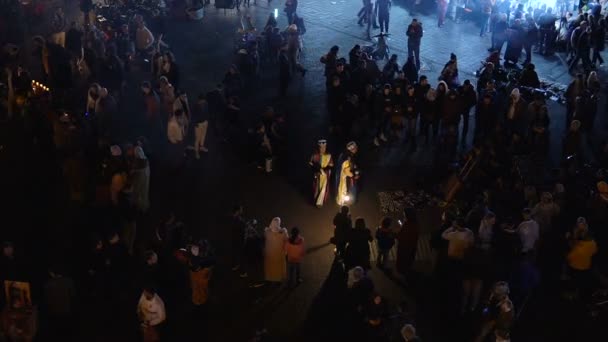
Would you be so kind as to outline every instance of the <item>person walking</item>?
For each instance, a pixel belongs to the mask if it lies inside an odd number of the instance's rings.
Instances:
[[[438,22],[438,27],[441,28],[444,24],[445,19],[447,11],[448,4],[448,0],[438,0],[437,2]]]
[[[292,227],[289,238],[285,244],[285,249],[287,256],[288,278],[287,282],[289,287],[293,287],[302,282],[300,266],[301,268],[301,263],[306,253],[306,249],[304,239],[300,234],[300,231],[298,227]]]
[[[246,223],[243,217],[244,208],[241,204],[234,206],[229,224],[231,233],[232,257],[232,270],[237,271],[241,268],[241,264],[247,260],[243,260],[244,256],[244,248],[246,232]],[[241,274],[242,278],[247,276],[247,270],[243,270]]]
[[[480,37],[484,37],[485,35],[488,31],[488,27],[492,13],[492,9],[493,5],[491,0],[482,0],[480,4],[480,21],[481,25],[480,33]]]
[[[404,215],[402,227],[397,235],[397,247],[396,268],[398,272],[407,277],[411,272],[412,265],[415,260],[417,249],[419,235],[419,231],[416,211],[412,209],[406,209]]]
[[[508,25],[507,15],[503,13],[499,15],[498,21],[494,25],[492,30],[491,41],[491,46],[487,51],[497,51],[499,56],[500,56],[504,44],[507,40],[508,35],[507,33],[509,28]],[[498,67],[498,65],[495,66]]]
[[[334,233],[333,242],[336,246],[336,254],[339,258],[343,259],[345,256],[346,245],[348,240],[348,235],[352,228],[352,222],[348,206],[342,206],[339,211],[335,216],[333,220],[334,229]]]
[[[360,266],[366,269],[370,269],[370,248],[369,243],[373,241],[373,238],[370,231],[367,227],[364,218],[357,218],[355,222],[354,228],[349,231],[348,242],[346,249],[346,255],[345,262],[348,269],[358,266]]]
[[[385,268],[388,260],[390,251],[393,247],[395,243],[395,238],[392,231],[391,232],[392,219],[388,217],[384,217],[376,231],[377,255],[376,266],[379,268]]]
[[[175,145],[179,145],[185,140],[185,136],[187,131],[188,119],[184,113],[183,109],[177,109],[174,113],[170,118],[168,122],[167,129],[167,136],[170,143]]]
[[[189,270],[191,294],[191,299],[192,303],[196,309],[201,309],[203,305],[207,303],[209,296],[209,283],[211,276],[211,271],[212,263],[211,259],[206,256],[208,252],[203,244],[193,244],[190,249]]]
[[[130,173],[130,182],[132,186],[132,195],[135,208],[144,214],[147,211],[150,205],[149,195],[150,173],[150,169],[148,160],[141,146],[135,146],[134,153],[135,158]]]
[[[301,32],[302,28],[297,26],[296,24],[291,24],[287,29],[287,50],[288,58],[290,66],[292,72],[299,72],[304,77],[307,71],[299,62],[299,55],[302,48]]]
[[[450,264],[451,278],[454,279],[462,274],[464,264],[464,260],[466,253],[470,247],[472,247],[474,243],[474,236],[473,232],[464,226],[464,219],[459,218],[454,220],[451,227],[445,230],[442,234],[442,238],[448,241],[448,245],[447,254]]]
[[[329,181],[331,178],[331,171],[334,166],[333,160],[331,154],[327,150],[327,141],[321,138],[318,142],[318,147],[311,157],[309,164],[311,166],[313,174],[313,203],[319,208],[321,208],[329,196],[330,189],[329,185]]]
[[[582,61],[585,72],[589,71],[591,64],[590,58],[591,42],[591,32],[587,21],[582,21],[579,26],[573,32],[571,38],[571,44],[574,50],[575,54],[574,59],[570,62],[569,67],[569,71],[573,71],[578,65],[579,61]]]
[[[376,6],[378,21],[380,28],[381,33],[388,33],[389,29],[390,10],[392,5],[391,0],[376,0]]]
[[[462,126],[461,143],[463,146],[465,145],[469,128],[469,121],[471,109],[477,104],[477,94],[469,79],[464,81],[462,86],[457,88],[458,93],[462,110],[462,114],[461,115],[463,124]]]
[[[265,279],[267,282],[280,283],[285,280],[286,276],[285,242],[288,238],[287,230],[281,226],[281,220],[278,216],[272,219],[270,226],[265,228],[264,268]]]
[[[554,42],[556,30],[555,23],[557,19],[552,12],[552,8],[549,7],[544,14],[542,14],[538,20],[540,28],[540,37],[538,47],[538,52],[543,55],[549,55],[553,53]]]
[[[51,20],[51,31],[52,29],[51,39],[50,39],[53,43],[65,48],[67,23],[63,9],[64,8],[58,7],[55,11]]]
[[[537,44],[538,40],[539,31],[535,21],[531,16],[526,21],[525,33],[523,47],[526,54],[525,60],[523,64],[526,65],[531,63],[532,55],[532,47]]]
[[[423,30],[422,25],[415,17],[407,28],[406,34],[408,38],[407,46],[408,48],[408,58],[414,58],[416,64],[416,68],[418,72],[420,69],[420,53],[421,39],[423,36]],[[409,81],[415,81],[415,79]]]
[[[532,212],[529,208],[525,208],[522,212],[523,221],[519,225],[517,229],[519,236],[520,236],[522,249],[521,250],[522,253],[530,253],[536,250],[536,246],[539,238],[540,230],[539,225],[532,217]]]
[[[201,93],[198,97],[197,102],[193,109],[191,118],[194,129],[195,138],[193,146],[196,160],[200,158],[200,152],[208,152],[208,150],[205,146],[205,142],[208,128],[209,124],[209,107],[206,98],[205,94]]]
[[[370,35],[370,31],[372,24],[373,18],[373,14],[374,6],[371,0],[363,0],[363,5],[362,9],[358,12],[359,19],[358,24],[362,27],[365,23],[366,29],[366,38],[371,39]]]
[[[604,18],[600,18],[598,22],[593,28],[591,33],[591,37],[593,50],[593,55],[591,63],[595,67],[598,61],[601,68],[604,64],[604,60],[601,55],[601,52],[604,51],[605,45],[606,27],[606,23]]]
[[[593,256],[597,253],[598,249],[597,244],[590,234],[586,219],[579,216],[574,232],[567,235],[569,242],[569,250],[566,256],[566,260],[569,268],[569,272],[578,291],[579,296],[586,297],[591,293],[593,278],[592,274]]]
[[[294,14],[295,14],[297,10],[298,2],[297,0],[287,0],[285,4],[284,12],[286,13],[288,21],[289,26],[290,25],[294,23]]]

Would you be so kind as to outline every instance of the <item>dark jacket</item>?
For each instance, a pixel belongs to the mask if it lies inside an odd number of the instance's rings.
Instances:
[[[537,71],[531,70],[527,70],[522,71],[519,82],[521,86],[523,86],[535,88],[540,88],[540,81],[536,72]]]
[[[416,25],[410,24],[407,29],[406,34],[408,38],[408,46],[411,45],[418,45],[421,43],[421,39],[423,36],[423,30],[421,25],[420,24]]]
[[[334,234],[334,238],[337,243],[343,242],[347,242],[349,232],[352,228],[352,222],[350,217],[341,213],[337,213],[333,220],[333,223],[335,227]]]
[[[456,96],[453,100],[448,96],[446,96],[443,106],[441,114],[442,114],[442,118],[443,124],[450,125],[457,125],[460,119],[460,115],[462,111],[461,109],[462,107],[460,99]]]
[[[373,241],[373,239],[370,230],[366,228],[367,229],[352,229],[348,235],[348,243],[346,251],[346,262],[349,268],[360,266],[366,269],[370,269],[370,255],[369,242]]]
[[[408,81],[413,83],[417,81],[419,76],[418,74],[418,70],[413,60],[414,59],[409,59],[403,66],[402,70],[405,75],[405,76]]]
[[[378,227],[376,231],[376,237],[378,249],[382,251],[390,250],[394,245],[395,243],[395,238],[393,234],[390,229],[385,229],[381,227]]]
[[[407,119],[414,119],[418,116],[419,110],[418,101],[416,95],[410,96],[406,93],[403,103],[403,108],[404,114]]]

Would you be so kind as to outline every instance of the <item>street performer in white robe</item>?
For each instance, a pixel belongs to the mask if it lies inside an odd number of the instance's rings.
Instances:
[[[327,150],[327,141],[323,139],[318,141],[318,147],[316,152],[312,156],[308,164],[312,167],[313,175],[313,198],[314,202],[317,207],[322,207],[329,195],[329,182],[331,174],[331,170],[334,166],[333,160],[331,154]]]
[[[355,142],[351,141],[346,145],[346,151],[342,153],[338,159],[338,162],[336,166],[336,185],[337,183],[336,200],[339,206],[355,203],[357,194],[358,187],[359,171],[356,156],[359,148]]]

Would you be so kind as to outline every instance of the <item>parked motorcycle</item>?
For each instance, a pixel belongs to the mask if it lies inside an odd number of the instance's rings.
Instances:
[[[372,37],[377,38],[377,42],[372,45],[362,46],[362,52],[365,52],[375,60],[381,60],[385,59],[388,60],[390,55],[390,50],[387,43],[386,39],[390,34],[386,33],[382,33]]]

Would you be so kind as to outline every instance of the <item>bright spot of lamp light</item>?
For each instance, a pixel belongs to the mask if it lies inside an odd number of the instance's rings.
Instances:
[[[278,18],[278,8],[275,8],[274,11],[274,17],[275,19]]]
[[[344,197],[344,201],[347,202],[349,202],[351,199],[349,195],[345,195]]]

